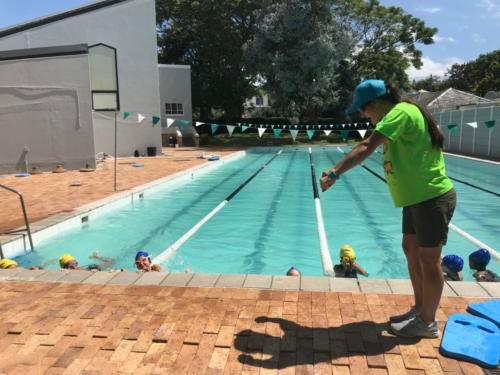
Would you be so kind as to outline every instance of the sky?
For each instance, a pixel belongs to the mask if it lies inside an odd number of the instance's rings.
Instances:
[[[427,26],[437,27],[439,30],[435,38],[435,43],[429,46],[417,45],[423,52],[423,67],[419,70],[412,68],[408,70],[409,78],[423,78],[432,74],[442,76],[453,63],[461,63],[476,59],[480,54],[487,53],[500,48],[500,0],[379,0],[383,5],[401,7],[414,16],[424,20]],[[90,0],[0,0],[0,28],[6,27],[83,5],[88,4]]]

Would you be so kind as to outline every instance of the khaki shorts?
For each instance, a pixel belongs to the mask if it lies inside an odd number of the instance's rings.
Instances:
[[[447,241],[448,225],[451,220],[456,204],[456,193],[454,188],[442,195],[414,205],[403,207],[402,233],[407,234],[416,234],[418,245],[422,247],[433,247],[445,245]]]

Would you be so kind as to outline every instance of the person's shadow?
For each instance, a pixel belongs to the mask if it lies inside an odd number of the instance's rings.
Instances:
[[[377,323],[370,321],[363,321],[345,324],[336,327],[316,328],[304,326],[285,319],[262,316],[255,319],[256,323],[276,323],[283,333],[280,337],[264,333],[268,327],[264,327],[263,332],[257,332],[249,329],[238,332],[234,341],[234,347],[244,353],[237,358],[241,363],[257,367],[272,369],[281,369],[296,365],[309,364],[313,365],[320,362],[330,362],[335,359],[345,358],[354,355],[376,356],[392,350],[396,345],[413,345],[420,340],[401,338],[384,333],[388,327],[387,323]],[[280,335],[275,326],[270,328],[273,334]],[[262,353],[262,359],[256,358],[251,353]]]

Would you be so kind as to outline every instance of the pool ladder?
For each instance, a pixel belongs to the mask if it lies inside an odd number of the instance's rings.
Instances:
[[[7,186],[0,184],[0,188],[2,188],[17,195],[19,197],[23,213],[25,223],[25,227],[17,230],[8,232],[8,234],[23,234],[23,240],[26,234],[27,234],[30,243],[31,251],[35,251],[32,239],[31,232],[28,219],[25,205],[23,197],[21,193]],[[0,242],[0,259],[4,259],[4,256]]]

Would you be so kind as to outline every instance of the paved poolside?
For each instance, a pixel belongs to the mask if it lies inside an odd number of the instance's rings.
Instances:
[[[47,374],[109,374],[113,373],[154,374],[461,374],[483,374],[482,370],[476,365],[443,357],[438,353],[439,339],[415,341],[398,339],[387,333],[385,323],[389,315],[406,310],[410,305],[412,296],[372,293],[285,291],[244,288],[206,288],[159,286],[21,282],[0,282],[0,373]],[[464,310],[474,298],[443,297],[437,316],[442,328],[447,315]]]

